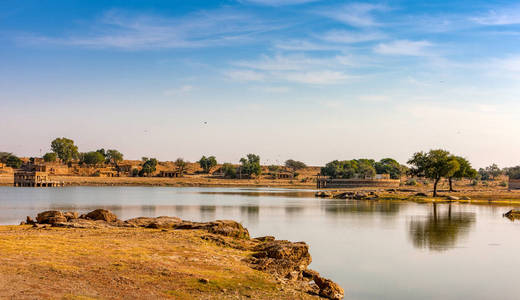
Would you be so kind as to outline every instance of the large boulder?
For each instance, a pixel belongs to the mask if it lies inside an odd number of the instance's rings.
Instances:
[[[252,259],[253,268],[271,273],[283,277],[290,277],[296,279],[295,277],[301,277],[301,273],[305,270],[312,260],[309,251],[309,246],[303,242],[297,242],[295,243],[283,240],[278,240],[261,243],[253,247],[253,261]],[[300,276],[293,276],[295,270]]]
[[[208,226],[207,231],[211,233],[221,235],[238,238],[245,239],[249,239],[250,237],[248,230],[239,223],[235,221],[231,220],[218,220],[213,222],[209,222]]]
[[[343,288],[336,283],[328,279],[324,278],[320,276],[315,276],[314,281],[319,288],[319,295],[322,297],[334,300],[338,300],[343,299],[344,295],[344,291]]]
[[[124,221],[124,226],[129,227],[134,227],[155,228],[166,229],[171,228],[175,228],[175,226],[182,222],[181,218],[161,216],[156,218],[152,217],[140,217],[131,219]]]
[[[44,224],[52,224],[60,222],[65,222],[68,220],[67,219],[61,211],[44,211],[46,212],[39,213],[36,218],[37,222],[37,223]]]
[[[76,219],[78,219],[78,212],[65,212],[63,213],[67,220]]]
[[[85,215],[85,219],[98,220],[102,220],[108,222],[114,222],[118,220],[116,215],[114,214],[110,211],[103,209],[97,209]]]

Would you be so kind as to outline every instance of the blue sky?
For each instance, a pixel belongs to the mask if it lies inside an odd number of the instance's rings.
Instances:
[[[264,163],[278,163],[290,158],[302,160],[310,164],[321,164],[334,159],[395,157],[403,163],[416,151],[441,147],[467,157],[478,167],[495,162],[505,166],[520,164],[516,149],[520,146],[520,3],[512,1],[401,1],[372,2],[283,0],[192,1],[0,1],[0,150],[31,156],[48,151],[50,140],[58,136],[72,137],[84,152],[102,147],[120,149],[128,159],[151,155],[167,161],[182,157],[194,161],[204,154],[214,154],[221,161],[235,162],[247,152],[261,154]]]

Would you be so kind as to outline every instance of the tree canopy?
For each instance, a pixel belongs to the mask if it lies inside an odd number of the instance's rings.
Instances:
[[[217,161],[215,156],[211,156],[207,157],[206,156],[202,156],[198,163],[205,173],[208,173],[212,170],[210,169],[214,167],[217,165]]]
[[[23,163],[21,159],[14,155],[10,153],[3,152],[1,153],[0,154],[0,161],[6,165],[7,167],[11,167],[12,168],[17,169],[21,167]]]
[[[307,166],[306,164],[300,161],[292,160],[294,159],[290,159],[285,162],[285,167],[289,168],[290,169],[294,172],[295,172],[300,169],[306,168]]]
[[[454,159],[457,160],[459,166],[458,170],[454,172],[452,176],[450,177],[449,178],[450,191],[454,191],[453,186],[452,179],[454,178],[458,179],[467,178],[474,178],[477,176],[478,172],[474,169],[472,168],[471,164],[466,158],[458,156],[454,156]]]
[[[57,155],[62,161],[66,163],[71,161],[73,159],[78,158],[78,147],[75,145],[73,140],[63,137],[61,138],[57,138],[51,142],[51,148],[53,152],[57,154]]]
[[[81,158],[81,162],[86,164],[89,165],[98,165],[104,163],[105,159],[105,157],[100,152],[96,151],[90,151],[92,152],[82,153]]]
[[[405,167],[398,163],[395,159],[389,158],[384,158],[374,164],[374,166],[377,174],[389,174],[390,178],[393,179],[400,179],[401,176],[404,172]]]
[[[108,163],[110,163],[116,165],[122,161],[123,161],[123,154],[117,150],[113,149],[109,149],[108,151],[107,149],[105,156],[107,164]]]
[[[260,175],[261,173],[260,156],[255,154],[248,154],[246,158],[242,158],[240,159],[240,163],[242,164],[241,168],[241,172],[244,174],[251,175]]]
[[[158,163],[157,159],[153,158],[147,158],[147,159],[143,164],[141,171],[139,173],[140,176],[146,175],[147,176],[151,175],[152,173],[156,171],[156,167]]]
[[[511,167],[506,169],[506,175],[508,175],[510,179],[520,179],[520,166],[514,166],[516,167]]]
[[[341,178],[345,179],[358,178],[374,177],[376,171],[374,167],[375,161],[371,159],[355,159],[351,160],[347,160],[341,161],[335,160],[328,163],[321,170],[321,174],[333,178]]]
[[[186,165],[187,167],[187,162],[182,158],[178,158],[175,162],[175,164],[180,175],[182,176],[185,171]]]
[[[441,178],[451,178],[459,168],[459,163],[456,158],[447,151],[445,150],[439,149],[437,150],[431,150],[427,153],[421,151],[414,154],[412,158],[407,162],[414,167],[411,170],[412,174],[429,178],[434,180],[434,187],[433,196],[437,197],[437,185]]]
[[[234,166],[230,163],[224,163],[221,169],[224,174],[225,177],[231,178],[235,178],[236,176],[236,170],[235,166]]]
[[[493,179],[493,180],[500,176],[504,174],[503,170],[500,169],[497,165],[498,164],[493,164],[485,168],[480,168],[478,172],[480,175],[482,180],[489,180]]]
[[[43,157],[44,161],[47,162],[55,162],[57,159],[58,158],[56,153],[52,152],[49,152],[43,155]]]

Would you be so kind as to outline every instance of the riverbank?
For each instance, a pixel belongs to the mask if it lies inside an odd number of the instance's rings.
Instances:
[[[252,239],[245,228],[233,221],[222,221],[203,223],[184,221],[177,218],[136,218],[122,222],[108,212],[100,210],[95,213],[82,216],[72,213],[50,212],[38,216],[37,220],[27,219],[29,225],[13,226],[0,226],[0,298],[19,299],[235,299],[249,298],[256,299],[314,299],[320,296],[339,300],[339,286],[306,268],[311,260],[307,244],[276,240],[271,237]]]

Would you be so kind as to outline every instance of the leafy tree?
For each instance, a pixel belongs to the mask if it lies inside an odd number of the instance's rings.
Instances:
[[[306,168],[307,166],[306,164],[300,161],[292,160],[294,159],[290,159],[285,162],[285,166],[293,171],[293,173],[300,169]]]
[[[23,163],[21,159],[16,156],[12,154],[8,155],[10,156],[5,157],[4,162],[5,163],[7,167],[11,167],[12,168],[17,169],[21,167]]]
[[[398,163],[395,159],[389,158],[384,158],[374,164],[374,166],[377,174],[389,174],[390,178],[393,179],[399,179],[403,173],[404,169],[403,166]]]
[[[187,164],[187,162],[182,158],[178,158],[175,162],[175,164],[180,175],[181,176],[183,176],[183,174],[185,171]]]
[[[478,171],[481,176],[481,179],[484,180],[488,180],[495,179],[499,176],[504,174],[504,172],[495,164],[493,164],[485,168],[480,168],[479,171]]]
[[[508,175],[510,179],[520,179],[520,166],[514,166],[516,167],[511,167],[506,169],[506,175]]]
[[[106,160],[106,162],[109,163],[113,164],[117,166],[122,160],[123,162],[123,154],[117,150],[113,149],[110,149],[106,151],[106,156],[105,154]]]
[[[222,172],[223,172],[225,177],[232,178],[236,178],[236,168],[230,163],[224,163],[221,168]]]
[[[434,187],[433,196],[437,197],[437,185],[441,178],[450,178],[459,168],[459,164],[455,157],[447,151],[440,149],[436,150],[431,150],[427,153],[421,151],[414,154],[412,158],[408,162],[408,164],[413,165],[412,174],[419,176],[423,176],[434,180]]]
[[[0,162],[5,163],[7,158],[8,157],[13,154],[9,152],[0,152]]]
[[[321,174],[333,178],[338,178],[349,179],[359,177],[373,177],[376,173],[374,166],[375,163],[374,160],[368,159],[358,159],[356,160],[349,160],[341,161],[335,160],[328,163],[321,170]]]
[[[260,156],[258,155],[252,154],[248,154],[246,158],[241,158],[240,161],[242,165],[241,168],[241,172],[248,175],[260,175],[261,173]]]
[[[98,152],[104,156],[106,159],[107,155],[107,154],[104,148],[100,148],[102,149],[99,149],[95,152]]]
[[[363,178],[371,178],[375,177],[376,173],[376,171],[373,165],[374,164],[367,160],[363,160],[358,163],[358,168],[357,172],[360,177]]]
[[[57,138],[51,142],[51,147],[52,151],[56,153],[57,155],[62,161],[67,163],[74,159],[78,157],[78,147],[75,145],[73,140],[63,137],[61,138]]]
[[[92,151],[90,152],[84,153],[82,156],[82,162],[88,165],[96,165],[101,164],[105,161],[105,157],[100,152],[96,151]]]
[[[156,167],[158,163],[158,162],[155,158],[152,158],[148,159],[144,162],[141,170],[139,173],[140,176],[147,175],[145,176],[149,176],[156,171]]]
[[[217,165],[217,161],[215,157],[216,156],[211,156],[207,157],[203,156],[202,157],[198,162],[200,166],[204,171],[205,173],[209,173],[211,169]]]
[[[474,169],[473,169],[469,161],[466,159],[462,157],[458,156],[454,156],[454,159],[456,159],[459,165],[458,169],[453,175],[449,177],[449,184],[450,192],[456,191],[453,188],[453,183],[452,183],[454,178],[459,179],[465,178],[469,178],[471,179],[476,177],[478,172]]]
[[[55,162],[57,159],[57,154],[53,152],[49,152],[45,154],[44,154],[43,158],[45,162]]]

